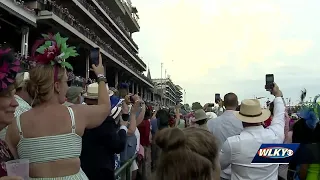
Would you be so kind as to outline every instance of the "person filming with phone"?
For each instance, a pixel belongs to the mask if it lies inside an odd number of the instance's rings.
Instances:
[[[218,117],[213,119],[209,119],[207,123],[208,130],[215,136],[217,137],[219,149],[222,145],[226,140],[227,138],[240,134],[243,129],[242,123],[239,120],[234,114],[238,105],[238,98],[236,94],[232,93],[229,93],[224,96],[224,103],[223,103],[226,110],[219,116]],[[226,167],[228,168],[221,169],[221,174],[220,172],[221,179],[225,179],[227,180],[231,178],[231,167]],[[217,97],[216,95],[216,100],[219,104],[219,108],[222,108],[222,100],[220,99],[220,95]]]
[[[213,109],[215,105],[214,103],[206,103],[203,108],[203,109],[206,113],[206,116],[207,114],[209,120],[212,119],[216,118],[217,116],[215,112],[213,112]]]
[[[72,65],[66,65],[67,59],[63,59],[62,55],[68,53],[69,57],[73,57],[77,56],[77,52],[63,52],[66,50],[57,46],[47,46],[50,44],[62,43],[60,47],[68,47],[65,41],[61,41],[61,37],[58,32],[53,38],[47,39],[48,35],[44,35],[43,44],[36,44],[42,51],[34,52],[30,59],[34,60],[36,64],[29,72],[29,79],[26,85],[26,89],[32,99],[33,108],[16,117],[16,121],[10,125],[7,132],[6,139],[13,155],[17,158],[28,159],[30,163],[29,166],[30,177],[33,179],[71,179],[88,180],[88,178],[81,168],[80,157],[82,146],[82,139],[85,129],[92,129],[101,125],[110,113],[110,101],[107,89],[107,79],[105,76],[105,69],[102,63],[102,58],[100,54],[98,56],[98,63],[91,65],[93,71],[96,76],[97,86],[97,98],[98,104],[90,106],[79,104],[68,107],[64,105],[65,99],[68,89],[68,82],[67,69],[72,69]]]
[[[145,103],[138,94],[132,95],[134,94],[128,94],[124,96],[124,101],[122,104],[123,111],[122,112],[122,119],[125,121],[130,121],[127,123],[129,123],[127,135],[127,140],[126,145],[124,151],[120,153],[120,160],[123,164],[125,162],[137,153],[139,152],[140,148],[140,133],[137,127],[143,120],[145,115],[146,107]],[[138,165],[136,160],[134,160],[131,167],[132,177],[134,180],[138,169]]]
[[[264,128],[262,124],[271,114],[268,109],[261,109],[260,101],[257,99],[246,99],[241,102],[240,111],[234,111],[233,115],[242,122],[244,129],[237,135],[230,137],[223,143],[220,154],[220,161],[221,169],[225,169],[231,166],[231,180],[247,180],[252,179],[271,180],[278,179],[278,169],[279,165],[275,164],[265,164],[261,165],[251,164],[252,160],[256,154],[256,150],[260,148],[261,144],[266,144],[283,143],[284,139],[285,113],[285,105],[282,97],[282,93],[277,84],[273,83],[272,85],[272,89],[267,89],[275,96],[274,103],[274,115],[271,124],[268,128]],[[246,147],[244,148],[238,148],[240,147]]]
[[[216,93],[215,96],[215,102],[218,106],[215,113],[216,113],[217,116],[219,116],[223,114],[225,110],[224,108],[224,104],[221,98],[219,93]]]

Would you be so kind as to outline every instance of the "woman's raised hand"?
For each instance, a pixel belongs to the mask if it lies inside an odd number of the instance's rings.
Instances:
[[[105,69],[102,62],[102,57],[100,52],[99,55],[99,64],[97,66],[94,64],[92,64],[92,69],[95,73],[97,76],[102,75],[104,76],[105,74]]]

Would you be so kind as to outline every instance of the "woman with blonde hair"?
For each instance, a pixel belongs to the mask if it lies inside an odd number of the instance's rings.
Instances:
[[[216,140],[214,136],[209,132],[203,129],[199,128],[194,128],[189,128],[182,129],[176,128],[167,128],[160,131],[156,134],[155,141],[156,143],[162,150],[154,176],[154,180],[195,180],[193,179],[202,180],[209,180],[220,179],[220,166],[218,160],[218,149]]]
[[[67,38],[62,38],[59,33],[55,35],[43,35],[44,39],[41,42],[37,42],[37,46],[42,45],[34,48],[32,55],[38,65],[29,71],[29,80],[26,87],[33,100],[34,107],[29,111],[22,114],[16,118],[16,122],[9,126],[6,138],[10,146],[12,152],[16,158],[27,159],[30,161],[30,179],[53,180],[57,179],[62,180],[86,180],[88,179],[81,169],[79,155],[80,157],[82,146],[82,136],[85,129],[95,128],[101,124],[110,113],[110,101],[106,85],[105,71],[102,63],[101,54],[99,58],[99,64],[91,66],[96,75],[99,86],[98,91],[98,105],[89,106],[80,104],[67,107],[63,105],[68,88],[67,68],[72,69],[71,65],[64,60],[70,57],[78,56],[74,47],[69,47],[66,43]]]

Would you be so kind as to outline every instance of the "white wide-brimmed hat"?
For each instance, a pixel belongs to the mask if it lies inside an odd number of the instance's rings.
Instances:
[[[217,118],[217,115],[213,112],[206,112],[206,114],[208,117],[208,119],[212,119]]]
[[[98,83],[91,83],[93,84],[89,84],[87,87],[87,92],[83,94],[83,97],[89,99],[98,99],[98,88],[99,90],[98,86],[99,87]],[[109,91],[109,96],[111,96],[115,93],[113,91],[109,90],[107,91]],[[107,86],[106,84],[107,88],[108,90],[108,84]]]
[[[262,109],[260,105],[260,101],[256,99],[246,99],[242,101],[240,107],[240,111],[235,111],[234,113],[237,118],[242,121],[248,123],[257,123],[262,122],[266,120],[270,117],[271,113],[268,109]]]

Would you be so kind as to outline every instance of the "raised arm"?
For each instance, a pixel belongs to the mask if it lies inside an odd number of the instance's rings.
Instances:
[[[92,69],[95,73],[97,77],[98,87],[98,105],[89,105],[91,106],[84,105],[78,105],[71,107],[75,109],[76,115],[78,117],[79,117],[85,121],[85,127],[89,129],[94,128],[98,126],[105,120],[107,116],[109,116],[111,108],[109,95],[107,86],[107,81],[105,75],[105,70],[102,64],[102,58],[100,53],[99,59],[99,63],[97,66],[93,64]]]
[[[154,109],[154,111],[152,115],[151,120],[154,119],[156,119],[156,115],[158,110],[159,110],[159,105],[156,105]]]
[[[270,130],[275,134],[275,139],[276,137],[279,141],[279,143],[283,143],[284,137],[285,118],[285,107],[284,102],[282,98],[282,93],[277,85],[275,83],[274,88],[272,93],[273,93],[275,97],[274,104],[274,114],[271,124],[268,128]]]
[[[137,124],[137,126],[143,121],[145,114],[146,110],[146,106],[144,102],[141,100],[141,110],[137,118],[137,122],[136,120]]]
[[[134,104],[132,106],[129,119],[130,119],[129,123],[131,124],[129,125],[127,134],[129,135],[133,135],[134,134],[137,127],[137,115],[136,115],[138,112],[140,108],[140,103],[141,103],[138,99],[140,98],[133,97],[134,99]]]

